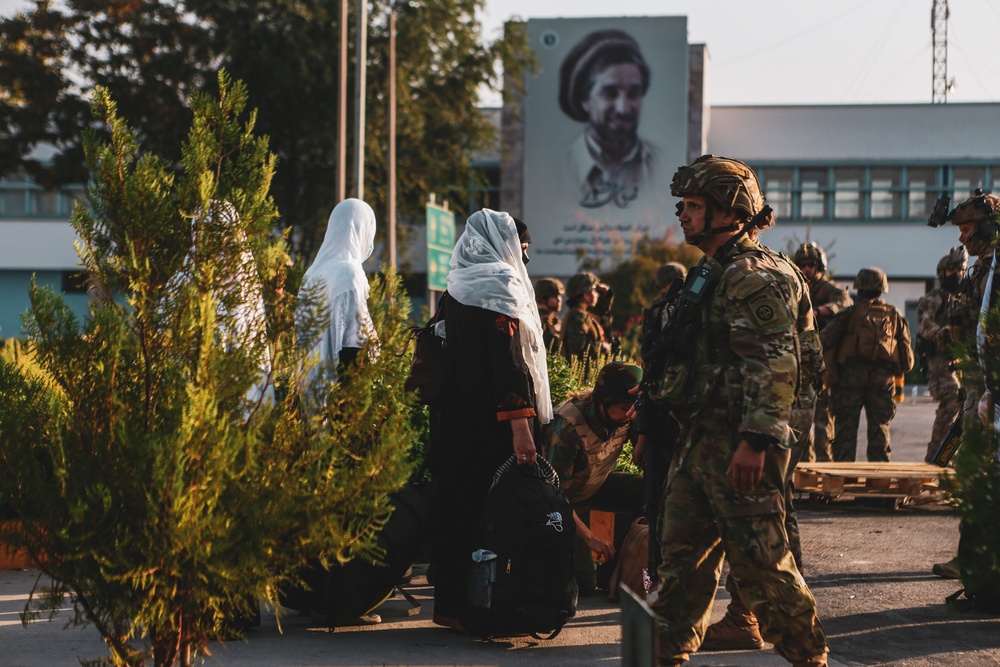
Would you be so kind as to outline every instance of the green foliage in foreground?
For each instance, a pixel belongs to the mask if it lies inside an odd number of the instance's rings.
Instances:
[[[992,425],[984,428],[975,417],[967,416],[964,426],[962,443],[955,455],[955,479],[946,485],[952,493],[962,519],[963,540],[960,546],[959,565],[967,597],[974,599],[978,596],[992,599],[995,607],[1000,599],[1000,534],[997,530],[997,518],[1000,514],[1000,436]],[[995,399],[1000,395],[1000,311],[993,309],[986,319],[985,362],[986,383]],[[983,372],[967,355],[962,367],[964,377]],[[968,383],[973,387],[978,383]]]
[[[323,327],[326,315],[315,292],[293,297],[283,291],[287,255],[284,239],[271,234],[277,212],[267,192],[275,164],[265,139],[254,136],[254,113],[245,113],[246,89],[222,75],[216,97],[196,95],[191,103],[194,119],[180,166],[141,150],[106,91],[96,91],[93,113],[106,125],[110,142],[90,133],[86,141],[92,213],[78,207],[72,222],[81,240],[78,250],[95,296],[82,323],[55,292],[32,287],[27,347],[7,345],[0,364],[0,492],[21,522],[4,530],[0,540],[26,549],[55,582],[25,614],[55,612],[71,593],[77,624],[94,624],[108,645],[110,656],[94,663],[121,665],[191,665],[238,614],[248,614],[261,598],[276,607],[279,585],[311,557],[342,561],[355,557],[377,558],[372,539],[390,515],[389,495],[404,484],[410,472],[409,449],[415,439],[410,399],[401,389],[408,365],[406,319],[410,305],[392,271],[373,282],[370,309],[381,350],[371,344],[360,356],[366,360],[335,383],[306,384],[312,367],[307,353]]]

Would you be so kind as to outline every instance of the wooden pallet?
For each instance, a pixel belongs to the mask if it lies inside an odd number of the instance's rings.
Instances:
[[[881,499],[894,506],[925,503],[940,502],[944,500],[944,493],[940,488],[940,477],[954,475],[954,470],[924,463],[860,462],[803,462],[798,464],[793,477],[795,491],[826,500],[842,498],[862,498]]]

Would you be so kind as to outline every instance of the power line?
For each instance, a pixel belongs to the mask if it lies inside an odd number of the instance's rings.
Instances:
[[[854,13],[859,10],[870,6],[872,4],[867,0],[864,1],[854,6],[842,13],[832,18],[804,30],[790,37],[784,36],[774,42],[768,46],[753,52],[741,54],[728,61],[720,62],[714,66],[720,68],[733,63],[743,61],[785,46],[791,43],[829,26]]]

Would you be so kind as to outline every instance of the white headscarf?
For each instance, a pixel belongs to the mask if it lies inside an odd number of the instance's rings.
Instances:
[[[198,209],[192,220],[192,244],[183,267],[172,279],[173,284],[191,280],[193,267],[206,252],[216,256],[221,254],[236,258],[238,268],[232,273],[218,272],[214,277],[212,290],[219,321],[218,329],[223,346],[253,349],[260,353],[260,381],[246,393],[249,403],[256,403],[263,397],[269,400],[273,397],[273,389],[268,381],[271,363],[266,331],[266,317],[261,283],[255,261],[235,207],[228,201],[212,199],[205,211]]]
[[[367,324],[368,334],[373,335],[367,304],[369,293],[369,283],[362,264],[373,252],[376,227],[375,215],[368,203],[352,198],[341,202],[331,212],[324,240],[313,262],[304,274],[303,285],[325,285],[327,300],[331,307],[329,327],[318,346],[324,364],[336,364],[345,333],[357,327],[360,320],[363,330]],[[356,303],[350,312],[338,312],[337,303],[348,303],[337,297],[352,291],[356,292]]]
[[[447,289],[450,295],[464,305],[482,308],[518,319],[521,326],[521,343],[523,356],[531,374],[535,390],[536,410],[541,423],[548,423],[553,416],[541,323],[537,309],[533,287],[522,259],[521,246],[513,219],[507,213],[484,209],[469,217],[465,231],[458,241],[453,251]]]

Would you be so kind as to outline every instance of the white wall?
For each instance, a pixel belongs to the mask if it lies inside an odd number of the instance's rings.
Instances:
[[[45,221],[37,221],[25,222],[13,220],[0,222],[0,268],[7,270],[73,270],[78,268],[79,260],[74,245],[76,234],[69,222]]]
[[[1000,163],[1000,104],[980,103],[976,104],[946,104],[808,106],[712,107],[708,148],[710,153],[736,158],[747,162],[777,160],[793,162],[814,161],[826,163],[843,160],[870,162],[893,160],[995,159]]]

